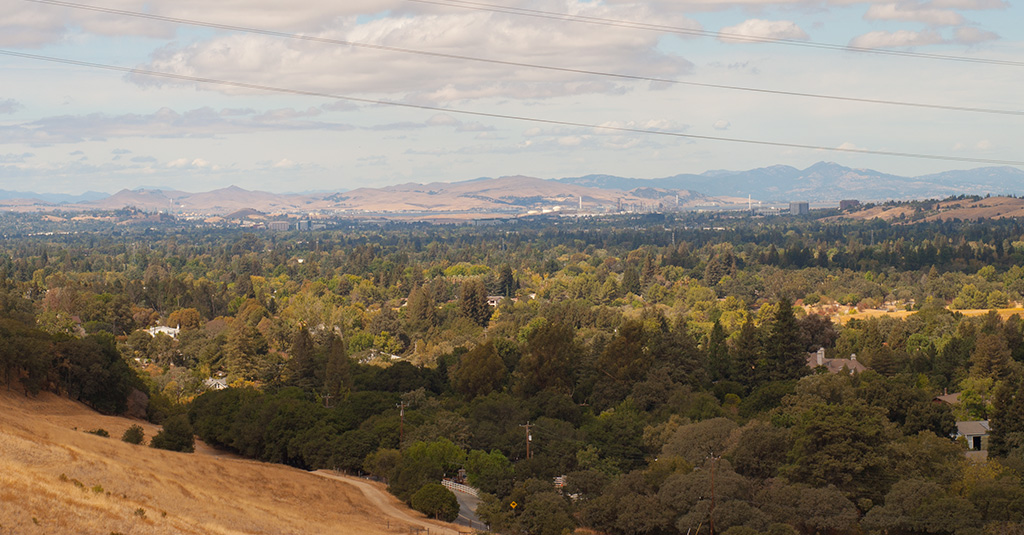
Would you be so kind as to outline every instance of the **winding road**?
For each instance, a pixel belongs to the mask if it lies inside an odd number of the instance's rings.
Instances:
[[[355,477],[340,475],[328,470],[319,470],[311,473],[319,476],[344,482],[357,488],[361,491],[368,501],[378,508],[382,515],[411,526],[428,530],[428,534],[458,535],[472,532],[455,529],[443,523],[432,521],[421,516],[415,516],[406,509],[400,506],[395,498],[371,482]]]

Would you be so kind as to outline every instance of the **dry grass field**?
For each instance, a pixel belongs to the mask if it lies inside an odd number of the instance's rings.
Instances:
[[[0,535],[15,534],[303,534],[388,534],[412,532],[414,528],[427,528],[431,534],[453,534],[452,526],[427,520],[386,493],[382,485],[355,478],[299,470],[224,456],[198,442],[195,455],[169,452],[121,442],[120,435],[132,424],[144,425],[148,441],[159,428],[144,422],[100,415],[77,403],[46,393],[34,398],[0,389]],[[98,427],[109,431],[110,439],[84,432]]]

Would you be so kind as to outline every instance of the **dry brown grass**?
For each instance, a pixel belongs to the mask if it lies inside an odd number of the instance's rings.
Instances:
[[[387,494],[381,485],[353,478],[336,478],[285,467],[216,455],[214,451],[199,443],[195,455],[170,452],[124,443],[118,438],[131,424],[142,424],[149,439],[159,428],[144,422],[100,415],[81,405],[47,393],[33,399],[16,392],[0,391],[0,534],[184,534],[376,534],[409,533],[412,526],[429,527],[431,533],[453,533],[450,525],[431,522]],[[103,438],[83,432],[95,428],[107,429],[111,438]]]

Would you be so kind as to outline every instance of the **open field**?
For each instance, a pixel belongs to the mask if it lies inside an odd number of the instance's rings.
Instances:
[[[877,309],[869,309],[864,311],[847,314],[840,314],[833,316],[833,320],[839,323],[844,324],[852,319],[866,319],[874,317],[889,317],[901,320],[917,312],[916,311],[896,310],[892,311]],[[1013,308],[995,309],[1003,321],[1015,314],[1024,318],[1024,308],[1017,307]],[[969,317],[986,315],[991,309],[949,309]]]
[[[77,403],[46,393],[34,398],[4,390],[0,392],[0,535],[13,534],[276,534],[378,534],[409,533],[414,528],[428,528],[430,534],[455,534],[450,525],[429,521],[387,493],[382,484],[331,474],[306,472],[292,468],[223,456],[199,442],[195,455],[170,452],[123,443],[119,436],[135,422],[145,427],[148,440],[159,428],[145,422],[100,415]],[[110,439],[83,432],[99,427],[109,431]]]

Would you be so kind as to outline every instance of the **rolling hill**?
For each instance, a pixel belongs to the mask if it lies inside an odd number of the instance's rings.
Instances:
[[[158,427],[124,418],[103,416],[75,402],[46,393],[32,399],[16,392],[0,391],[0,533],[79,534],[280,534],[388,534],[426,528],[432,533],[455,535],[452,525],[434,522],[409,509],[387,493],[380,484],[333,474],[311,473],[292,468],[226,457],[199,443],[195,454],[170,452],[124,443],[118,438],[131,424],[142,424],[151,438]],[[106,439],[83,431],[98,428],[106,429],[112,437]]]

